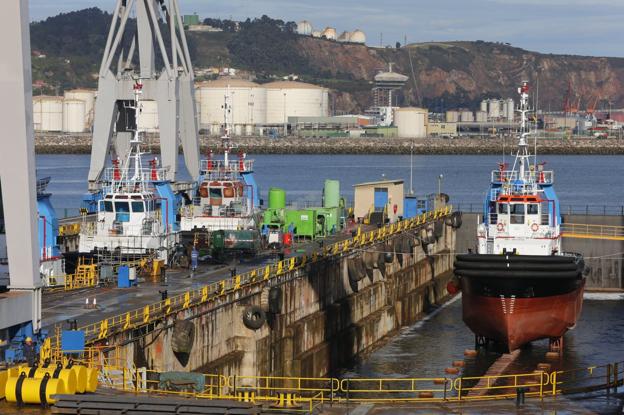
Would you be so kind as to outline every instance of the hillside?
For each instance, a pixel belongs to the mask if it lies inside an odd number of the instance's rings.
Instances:
[[[610,100],[613,107],[624,107],[624,58],[612,58],[543,54],[524,50],[504,44],[477,41],[469,42],[418,43],[399,48],[370,48],[364,45],[340,43],[295,35],[292,23],[263,17],[240,23],[240,30],[234,32],[229,24],[224,32],[188,32],[188,38],[195,69],[213,66],[232,66],[250,71],[261,82],[283,75],[296,74],[304,80],[331,87],[336,111],[361,111],[370,104],[370,81],[378,70],[386,69],[388,62],[393,62],[396,71],[411,77],[400,99],[404,105],[422,105],[436,111],[459,107],[475,108],[481,99],[514,96],[517,83],[526,79],[536,84],[539,73],[539,106],[545,109],[560,110],[569,81],[581,101],[581,109],[596,96],[600,106],[607,107]],[[33,57],[33,78],[48,85],[40,89],[43,94],[78,86],[95,87],[97,82],[95,78],[111,15],[94,8],[59,15],[31,25],[32,49],[47,55],[43,58]]]

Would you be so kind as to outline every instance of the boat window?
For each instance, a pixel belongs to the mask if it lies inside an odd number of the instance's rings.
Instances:
[[[234,196],[234,189],[232,188],[225,188],[224,187],[223,192],[224,197],[229,198],[235,197]]]
[[[527,214],[532,215],[538,214],[538,204],[528,204],[527,207]]]
[[[505,203],[499,203],[498,208],[498,213],[501,214],[508,214],[508,209],[509,205]]]
[[[513,224],[524,224],[525,206],[525,205],[520,203],[518,204],[511,204],[510,207],[510,214],[511,212],[510,223]]]
[[[129,213],[129,207],[128,202],[115,202],[115,211],[118,213]]]
[[[135,212],[144,212],[144,207],[143,202],[133,201],[132,204],[132,211]]]
[[[107,212],[113,212],[113,205],[111,201],[104,201],[104,210]]]
[[[222,196],[221,188],[215,188],[211,187],[209,190],[209,196],[212,198],[221,198]]]

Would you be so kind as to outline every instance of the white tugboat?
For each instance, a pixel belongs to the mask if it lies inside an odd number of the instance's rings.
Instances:
[[[230,139],[231,111],[229,102],[230,98],[226,93],[224,107],[224,133],[222,137],[223,153],[223,159],[214,159],[211,150],[206,160],[201,160],[201,170],[197,188],[190,204],[182,208],[180,226],[182,232],[194,234],[201,233],[207,234],[213,242],[213,249],[216,240],[217,249],[226,250],[235,250],[254,251],[259,240],[258,223],[259,203],[257,186],[253,174],[253,160],[247,160],[245,152],[239,151],[236,158],[232,158],[233,146]]]
[[[504,344],[510,352],[536,340],[549,339],[551,350],[561,352],[564,332],[574,327],[581,312],[585,282],[583,258],[577,254],[561,252],[561,218],[559,201],[553,186],[554,172],[543,170],[543,165],[535,162],[535,155],[529,154],[528,103],[529,84],[525,81],[519,89],[521,122],[517,154],[512,168],[508,170],[505,164],[500,164],[499,169],[492,172],[490,187],[485,198],[483,218],[477,229],[478,252],[458,255],[455,264],[455,274],[459,277],[462,291],[463,320],[476,336],[477,344],[484,345],[491,341]]]
[[[134,101],[128,109],[133,110],[135,115],[133,136],[130,142],[130,150],[126,159],[121,162],[117,159],[112,161],[113,166],[104,172],[103,197],[98,203],[97,220],[93,223],[82,223],[79,247],[80,253],[99,253],[106,252],[124,257],[129,257],[153,254],[157,257],[166,261],[179,239],[179,231],[175,222],[176,200],[169,183],[165,178],[166,169],[158,168],[156,158],[150,160],[148,169],[143,167],[141,147],[143,132],[138,127],[142,109],[141,99],[142,83],[136,82],[134,89]]]

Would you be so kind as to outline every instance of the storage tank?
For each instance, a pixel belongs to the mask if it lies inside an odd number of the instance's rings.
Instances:
[[[305,35],[308,36],[312,34],[312,27],[311,23],[305,20],[298,22],[297,25],[296,32],[301,35]]]
[[[63,127],[63,97],[57,96],[37,96],[33,98],[33,119],[35,131],[62,131]]]
[[[483,123],[487,122],[488,116],[488,115],[487,111],[477,111],[475,114],[475,118],[476,122]]]
[[[85,129],[90,129],[92,125],[94,116],[94,107],[96,94],[96,90],[90,89],[72,89],[64,92],[65,100],[82,100],[85,104]]]
[[[321,37],[325,37],[327,39],[332,40],[336,40],[337,36],[336,30],[335,29],[330,27],[327,27],[322,31],[321,36]]]
[[[508,121],[513,121],[515,117],[515,104],[513,98],[509,98],[506,100],[507,106],[507,110],[506,115],[505,115]]]
[[[492,99],[488,101],[488,114],[489,118],[495,119],[500,117],[500,104],[499,100],[495,99]]]
[[[313,31],[312,33],[312,37],[319,38],[321,37],[322,33],[321,31]]]
[[[265,84],[266,94],[266,124],[271,124],[276,125],[283,124],[288,121],[288,117],[303,116],[323,117],[328,116],[329,111],[328,96],[328,90],[322,87],[306,83],[293,81],[278,81]]]
[[[141,102],[141,113],[138,127],[142,129],[147,132],[154,132],[158,131],[159,124],[157,101],[146,100]]]
[[[398,137],[415,138],[422,138],[426,136],[426,130],[428,119],[428,111],[427,109],[412,107],[405,108],[397,108],[394,112],[394,123],[398,130]]]
[[[280,188],[270,187],[268,195],[268,205],[269,209],[284,209],[286,206],[286,194],[284,190]]]
[[[338,207],[340,202],[340,184],[338,180],[326,179],[324,184],[323,201],[323,207],[327,208]]]
[[[85,131],[86,123],[85,110],[86,106],[84,101],[75,99],[65,99],[63,103],[63,120],[62,131],[69,133],[81,133]]]
[[[488,101],[486,100],[482,100],[480,104],[480,111],[487,112],[488,110]]]
[[[448,110],[450,111],[446,111],[446,115],[445,118],[446,122],[458,122],[459,118],[459,112],[455,110]]]
[[[206,128],[212,125],[224,125],[224,112],[223,107],[226,95],[228,95],[231,108],[231,120],[234,125],[266,124],[267,92],[265,88],[251,81],[239,79],[222,78],[217,80],[205,82],[197,85],[196,92],[196,101],[198,109],[200,128]]]
[[[472,111],[465,110],[460,112],[460,121],[463,122],[474,122],[474,115]]]
[[[351,33],[350,40],[353,43],[359,43],[364,44],[366,41],[366,37],[363,31],[357,29]]]
[[[338,36],[337,41],[342,42],[349,42],[350,40],[350,32],[346,31],[344,31]]]

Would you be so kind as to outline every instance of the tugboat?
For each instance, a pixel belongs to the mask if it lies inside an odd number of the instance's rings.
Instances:
[[[212,249],[213,253],[240,252],[255,254],[260,248],[260,235],[258,228],[260,205],[258,187],[253,176],[253,160],[247,160],[245,152],[239,151],[235,160],[231,158],[234,147],[230,139],[231,111],[228,92],[224,98],[224,133],[222,137],[223,159],[214,159],[212,149],[207,158],[201,161],[200,177],[192,201],[181,210],[180,227],[185,237],[192,236],[194,246],[202,239]]]
[[[147,255],[153,255],[167,263],[169,257],[179,240],[179,229],[175,222],[176,198],[169,183],[165,178],[165,169],[158,167],[158,162],[155,158],[149,161],[150,168],[144,168],[141,147],[143,132],[138,126],[142,110],[141,98],[142,84],[137,81],[134,87],[134,101],[130,101],[128,109],[135,112],[129,129],[134,131],[130,144],[130,150],[125,160],[113,159],[111,168],[107,168],[104,173],[102,197],[97,206],[97,220],[92,223],[84,222],[81,227],[79,249],[81,253],[107,254],[127,258],[135,258]]]
[[[520,95],[520,106],[518,110],[521,116],[518,150],[511,170],[503,162],[491,174],[491,185],[484,202],[483,218],[477,229],[478,252],[456,255],[455,273],[459,280],[462,292],[463,321],[475,333],[477,346],[486,346],[490,342],[501,344],[510,352],[536,340],[549,339],[551,351],[562,352],[564,332],[574,327],[581,312],[585,282],[583,258],[578,254],[561,252],[561,218],[559,201],[553,187],[554,176],[552,171],[545,171],[543,162],[537,165],[535,156],[529,153],[528,136],[528,82],[523,82],[518,91]]]

